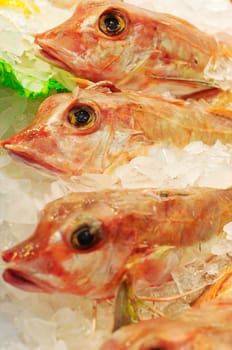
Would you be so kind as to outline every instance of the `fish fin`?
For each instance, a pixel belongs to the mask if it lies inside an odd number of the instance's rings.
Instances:
[[[207,110],[208,110],[208,112],[230,119],[232,119],[232,93],[230,92],[224,91],[217,95],[216,98],[213,99],[211,105]]]
[[[170,98],[166,98],[162,96],[160,96],[160,100],[165,101],[163,102],[167,102],[171,104],[179,106],[183,106],[185,104],[184,100],[180,99]]]
[[[222,91],[217,88],[213,87],[205,90],[192,93],[182,97],[185,100],[191,99],[192,100],[202,100],[202,99],[210,102],[216,96]]]
[[[112,82],[108,81],[100,81],[100,82],[93,84],[87,87],[87,89],[96,90],[102,92],[121,92],[121,90],[115,86]]]
[[[114,305],[114,312],[113,331],[115,331],[125,325],[127,325],[133,323],[140,321],[139,320],[136,309],[136,300],[134,297],[131,286],[126,276],[121,283],[117,291],[117,292]]]
[[[89,80],[82,78],[78,77],[74,77],[73,79],[78,87],[85,89],[94,90],[96,90],[102,92],[121,92],[121,90],[115,86],[112,82],[108,81],[102,81],[95,83]]]
[[[199,92],[211,90],[212,88],[216,88],[216,83],[213,85],[203,81],[191,79],[178,78],[172,77],[167,76],[154,72],[150,74],[151,79],[153,79],[153,83],[156,83],[156,86],[154,90],[156,95],[160,95],[167,94],[168,91],[171,95],[184,100],[191,98],[195,94]],[[152,91],[148,93],[152,94]]]
[[[208,109],[209,112],[217,115],[228,119],[232,119],[232,110],[221,107],[220,108],[218,107],[213,107]]]
[[[74,80],[75,83],[78,87],[83,88],[87,88],[95,84],[93,82],[83,78],[79,77],[73,77],[72,80]]]

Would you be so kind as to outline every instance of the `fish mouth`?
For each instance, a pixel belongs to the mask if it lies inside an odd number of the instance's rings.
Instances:
[[[62,170],[48,163],[41,158],[37,158],[36,155],[30,154],[30,153],[20,149],[14,145],[8,144],[6,144],[2,147],[6,149],[11,158],[17,162],[23,163],[22,162],[28,166],[32,166],[37,169],[45,171],[45,170],[50,173],[54,173],[61,174],[64,172]]]
[[[48,62],[58,67],[59,68],[69,71],[71,71],[70,70],[69,66],[64,63],[58,58],[56,53],[55,52],[53,53],[52,49],[47,50],[42,48],[37,51],[38,56]]]
[[[43,288],[36,283],[32,278],[25,273],[21,271],[10,268],[7,268],[3,273],[3,277],[4,281],[10,284],[15,287],[28,292],[42,293],[45,292],[44,288]]]

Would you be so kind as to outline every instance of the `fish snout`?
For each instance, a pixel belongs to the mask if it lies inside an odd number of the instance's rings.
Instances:
[[[41,44],[39,43],[43,43],[43,40],[46,39],[47,36],[49,39],[49,32],[43,32],[41,33],[37,33],[33,35],[34,39],[34,42],[39,45]]]
[[[33,141],[33,133],[34,135],[36,134],[27,130],[25,131],[19,132],[19,133],[7,139],[3,140],[0,141],[0,146],[7,150],[12,157],[19,157],[19,158],[29,162],[30,163],[34,163],[34,154],[33,156],[34,151],[33,151],[35,147],[32,145],[35,145],[35,141]]]
[[[83,60],[82,55],[87,56],[85,55],[89,44],[86,46],[85,41],[81,35],[78,30],[78,25],[74,27],[67,25],[69,26],[58,27],[47,31],[43,33],[36,34],[34,37],[34,41],[39,47],[38,54],[41,58],[54,65],[65,70],[71,70],[74,74],[76,65],[79,67],[76,74],[80,76],[82,71],[79,72],[80,66],[80,61],[83,66]]]
[[[36,247],[32,242],[24,243],[20,244],[19,245],[7,250],[2,253],[2,259],[7,265],[2,275],[3,280],[7,283],[15,287],[25,291],[34,292],[42,292],[46,291],[48,293],[52,292],[53,289],[46,280],[47,273],[47,269],[48,261],[42,257],[37,253],[38,249]],[[38,278],[38,273],[43,275],[46,277],[44,279]]]
[[[36,247],[34,243],[30,241],[24,241],[26,242],[22,242],[17,245],[2,252],[2,260],[6,263],[10,264],[11,263],[20,263],[24,261],[29,260],[35,257],[37,248]]]
[[[58,36],[61,31],[59,26],[52,29],[48,30],[44,32],[34,34],[34,42],[39,45],[41,45],[47,41],[52,40]]]
[[[56,26],[57,27],[52,28],[40,33],[35,33],[34,36],[34,42],[40,46],[42,47],[42,46],[47,44],[50,42],[54,46],[58,41],[62,41],[69,38],[69,36],[73,34],[74,32],[78,32],[78,29],[81,23],[75,22],[75,24],[72,20],[68,20]]]
[[[2,252],[1,255],[2,260],[6,263],[10,263],[10,262],[14,261],[14,260],[17,255],[18,254],[14,251],[10,249],[7,250]]]
[[[6,139],[0,140],[0,146],[6,149],[8,149],[9,144],[10,146],[16,144],[20,143],[21,139],[22,139],[21,132],[17,134],[12,136],[13,137],[10,137]]]
[[[4,140],[0,140],[0,146],[1,146],[6,149],[14,149],[15,144],[16,145],[19,145],[25,143],[29,143],[40,138],[46,138],[49,136],[47,131],[43,128],[39,127],[41,128],[32,128],[30,129],[28,128]]]
[[[48,32],[40,33],[35,34],[34,36],[34,40],[35,44],[39,45],[42,49],[46,49],[45,50],[49,48],[53,42],[54,36],[52,31]]]
[[[69,70],[69,69],[68,65],[64,63],[60,57],[61,56],[62,56],[63,49],[62,49],[65,45],[65,39],[62,40],[62,38],[56,39],[56,36],[52,34],[54,33],[51,30],[51,33],[47,32],[39,34],[34,35],[34,42],[40,47],[37,51],[38,56],[39,56],[46,61],[60,68],[65,70]]]
[[[50,133],[43,128],[38,129],[27,129],[5,140],[0,141],[0,146],[7,150],[11,156],[17,160],[22,161],[27,164],[33,165],[39,168],[42,166],[46,169],[59,172],[55,165],[52,165],[52,160],[55,161],[54,154],[58,154],[59,150],[58,148],[57,141],[52,137]]]

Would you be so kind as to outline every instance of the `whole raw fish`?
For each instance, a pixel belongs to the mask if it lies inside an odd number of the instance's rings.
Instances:
[[[71,193],[60,199],[54,201],[47,205],[43,211],[40,221],[33,235],[23,242],[3,252],[2,258],[8,265],[3,276],[5,281],[16,287],[29,291],[53,293],[54,292],[78,294],[97,299],[113,297],[123,278],[127,277],[132,286],[133,290],[143,290],[148,286],[158,286],[171,279],[171,272],[177,267],[192,260],[197,255],[204,254],[204,258],[211,256],[211,240],[220,239],[220,234],[224,225],[232,219],[232,189],[220,190],[205,188],[194,188],[185,190],[172,190],[162,191],[154,189],[119,190],[93,192]]]
[[[209,145],[213,145],[218,139],[225,143],[232,143],[232,120],[231,115],[227,115],[225,108],[217,107],[215,112],[212,106],[205,102],[199,101],[192,103],[179,100],[169,100],[158,97],[149,96],[136,92],[117,92],[114,87],[106,83],[100,83],[85,89],[78,88],[72,93],[59,94],[50,97],[43,102],[35,119],[29,127],[8,139],[1,141],[1,145],[10,152],[29,162],[64,175],[79,175],[83,173],[106,173],[140,155],[148,154],[151,145],[156,144],[175,145],[180,148],[192,141],[200,140]],[[226,116],[217,116],[221,112]]]
[[[109,80],[122,90],[144,90],[158,94],[170,89],[177,96],[186,95],[190,93],[212,87],[218,87],[227,88],[232,87],[232,37],[221,33],[214,36],[205,33],[182,19],[166,14],[145,10],[118,0],[84,0],[79,2],[72,17],[60,25],[44,33],[35,35],[35,41],[42,49],[39,53],[51,62],[72,72],[76,75],[95,82]]]
[[[219,350],[228,350],[232,349],[232,299],[227,300],[218,300],[204,305],[199,309],[193,308],[181,313],[168,317],[164,317],[157,319],[153,319],[124,327],[115,332],[111,337],[99,350]]]

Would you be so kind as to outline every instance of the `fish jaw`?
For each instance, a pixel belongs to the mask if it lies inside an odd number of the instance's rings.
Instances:
[[[44,37],[43,34],[39,34],[35,35],[35,43],[39,45],[41,49],[37,51],[38,56],[39,56],[50,63],[60,68],[71,72],[76,72],[75,65],[71,64],[79,59],[78,58],[74,56],[71,50],[74,50],[74,48],[67,48],[69,49],[64,48],[64,43],[61,38],[59,38],[59,42],[56,47],[56,45],[54,45],[54,41],[51,37],[49,40],[49,35]],[[62,39],[66,41],[66,38]],[[78,38],[75,39],[78,41]],[[80,76],[80,73],[78,69],[79,74]],[[71,47],[73,46],[72,44]],[[76,52],[76,47],[75,50]]]
[[[42,287],[37,284],[35,280],[32,280],[32,277],[27,275],[27,274],[12,268],[7,268],[4,272],[2,276],[4,281],[12,286],[27,292],[43,293],[45,288],[44,286]]]
[[[8,151],[9,155],[17,161],[21,161],[27,164],[61,176],[76,176],[80,175],[84,172],[89,173],[100,173],[109,172],[117,166],[117,164],[123,164],[128,161],[128,156],[126,152],[120,153],[120,144],[117,145],[119,149],[111,157],[109,149],[106,153],[106,146],[102,140],[105,139],[107,145],[108,133],[103,133],[98,136],[88,135],[83,141],[81,137],[73,138],[72,136],[59,140],[58,135],[50,135],[37,139],[28,140],[24,133],[21,133],[9,139],[0,142],[1,146]],[[141,149],[141,154],[146,152]],[[109,144],[111,145],[111,140],[109,140]],[[77,150],[83,150],[81,152]]]
[[[14,287],[27,292],[44,293],[52,294],[53,293],[59,293],[60,290],[63,291],[63,285],[62,280],[59,275],[61,273],[58,268],[53,266],[49,253],[45,247],[39,245],[35,236],[33,236],[28,240],[24,241],[14,247],[2,252],[2,260],[7,264],[2,276],[4,281]]]
[[[48,50],[41,49],[37,51],[38,56],[44,59],[44,60],[49,62],[49,63],[54,65],[60,68],[68,71],[71,70],[66,64],[62,62],[58,59],[55,57],[55,53],[54,55],[48,53],[49,50]],[[42,47],[42,44],[41,45]]]
[[[47,262],[41,264],[41,260],[38,256],[38,252],[42,247],[42,243],[40,246],[36,241],[36,239],[33,235],[32,237],[18,244],[14,247],[6,250],[2,252],[1,258],[7,265],[7,266],[3,273],[3,280],[7,283],[15,287],[24,291],[31,292],[42,293],[44,292],[49,293],[53,293],[53,288],[48,284],[44,281],[42,281],[36,277],[38,268],[45,267]],[[46,266],[45,271],[48,272]]]
[[[35,132],[32,128],[31,132],[27,129],[5,140],[0,141],[0,146],[1,146],[8,151],[9,155],[13,156],[14,160],[22,161],[27,164],[32,165],[38,168],[42,168],[47,170],[50,172],[61,174],[62,170],[58,167],[52,164],[52,160],[56,151],[57,147],[55,143],[49,136],[49,133],[41,130],[39,132]]]

